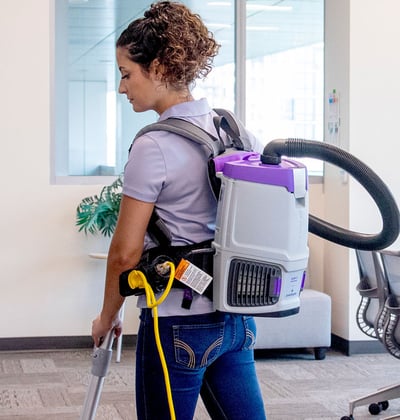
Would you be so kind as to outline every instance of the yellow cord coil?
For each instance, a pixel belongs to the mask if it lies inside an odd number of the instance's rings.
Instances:
[[[132,289],[139,288],[145,288],[147,307],[152,309],[153,315],[155,339],[163,371],[166,390],[171,420],[176,420],[175,411],[173,403],[172,394],[168,370],[160,338],[158,322],[158,307],[166,298],[171,290],[175,275],[175,265],[171,262],[168,261],[162,264],[163,268],[169,267],[170,275],[166,288],[158,300],[156,299],[155,295],[144,274],[138,270],[132,270],[128,276],[128,284]]]

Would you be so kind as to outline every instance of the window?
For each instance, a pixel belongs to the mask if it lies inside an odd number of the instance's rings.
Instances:
[[[194,97],[207,97],[211,105],[236,110],[242,119],[246,118],[246,124],[257,136],[268,141],[276,137],[301,137],[322,139],[323,77],[323,0],[280,1],[278,7],[272,0],[188,1],[184,1],[192,10],[200,15],[221,45],[220,53],[214,61],[214,68],[205,81],[198,81],[194,90]],[[117,93],[120,75],[115,62],[115,43],[120,33],[131,20],[141,16],[152,1],[111,0],[70,0],[66,2],[55,2],[55,71],[54,102],[55,114],[54,173],[56,182],[72,182],[83,177],[88,180],[94,176],[117,175],[123,171],[129,146],[136,132],[143,126],[156,120],[156,114],[152,112],[136,114],[124,96]],[[247,40],[244,74],[237,72],[239,60],[243,59],[235,48],[239,33],[244,30]],[[239,7],[246,8],[244,19],[237,19]],[[237,87],[246,86],[244,98]],[[238,111],[238,104],[244,105],[245,113]]]
[[[267,142],[276,138],[303,138],[311,140],[323,140],[323,64],[324,58],[323,33],[323,0],[285,1],[277,2],[254,0],[247,0],[246,5],[246,125],[261,139]],[[307,166],[310,174],[322,174],[323,161],[306,158],[302,159]]]

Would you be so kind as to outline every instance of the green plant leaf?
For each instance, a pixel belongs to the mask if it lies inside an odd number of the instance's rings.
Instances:
[[[82,231],[86,234],[94,234],[99,233],[105,236],[110,236],[114,233],[118,217],[121,199],[122,195],[123,175],[120,175],[111,185],[103,187],[99,195],[96,195],[84,198],[79,204],[76,210],[76,225],[80,228],[77,230]]]

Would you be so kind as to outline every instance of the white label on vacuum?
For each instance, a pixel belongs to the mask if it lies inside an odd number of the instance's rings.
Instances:
[[[196,291],[197,293],[202,294],[206,289],[211,282],[212,281],[212,277],[202,270],[193,264],[186,260],[182,259],[176,268],[175,278],[183,283],[187,286]]]

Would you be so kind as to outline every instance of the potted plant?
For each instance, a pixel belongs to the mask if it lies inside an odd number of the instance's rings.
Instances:
[[[82,199],[76,210],[76,226],[86,234],[94,234],[99,233],[105,237],[109,237],[114,233],[120,206],[123,177],[121,174],[111,185],[105,186],[102,189],[99,195],[90,196]]]
[[[122,195],[123,175],[120,175],[112,184],[103,187],[99,195],[90,196],[81,200],[76,210],[76,226],[86,234],[94,234],[99,233],[105,237],[109,237],[114,233],[118,217]],[[116,362],[120,362],[121,358],[122,344],[122,333],[118,338],[116,358]],[[88,255],[93,258],[106,259],[108,254],[92,253]],[[123,322],[124,316],[124,304],[120,311],[120,317]]]

